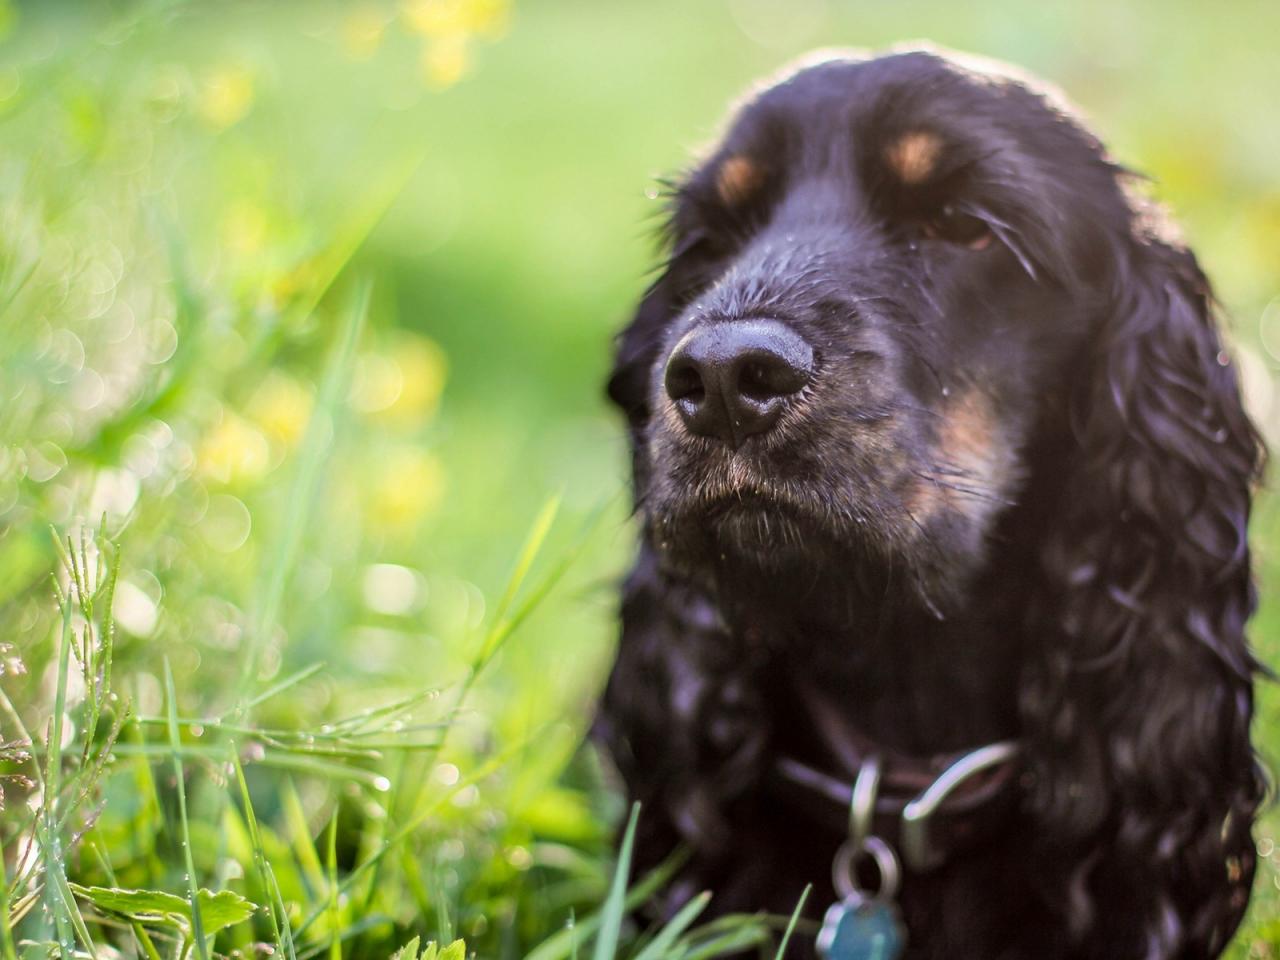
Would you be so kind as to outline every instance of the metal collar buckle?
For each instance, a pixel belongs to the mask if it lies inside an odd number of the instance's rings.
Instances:
[[[900,838],[901,855],[907,866],[918,872],[934,869],[943,862],[943,853],[931,843],[929,828],[931,819],[943,802],[969,778],[1012,759],[1018,752],[1017,741],[1002,741],[979,748],[961,757],[950,765],[923,791],[904,807],[901,819]]]

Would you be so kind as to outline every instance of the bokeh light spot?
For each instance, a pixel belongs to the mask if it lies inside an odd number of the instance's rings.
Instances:
[[[203,84],[199,103],[200,113],[209,124],[216,129],[224,129],[240,121],[251,109],[255,96],[255,76],[245,65],[229,65],[220,66],[206,77]]]
[[[143,590],[130,580],[122,579],[117,582],[112,610],[116,623],[130,633],[139,637],[149,636],[154,630],[158,620],[158,607],[155,601]]]
[[[221,420],[206,436],[200,445],[197,457],[201,471],[207,476],[224,484],[240,483],[256,479],[266,471],[269,463],[270,451],[266,438],[248,421],[229,411],[224,411]]]
[[[366,568],[363,580],[363,594],[366,605],[373,611],[389,615],[407,615],[420,605],[425,588],[425,582],[420,573],[407,567],[393,564],[373,564]]]
[[[232,553],[241,547],[248,539],[252,526],[251,513],[242,501],[228,494],[218,494],[210,497],[206,511],[199,525],[200,534],[211,548],[222,553]]]
[[[416,447],[406,446],[395,450],[385,458],[372,485],[369,508],[370,519],[375,526],[385,532],[409,533],[419,520],[437,508],[445,492],[445,473],[436,457]]]
[[[314,401],[312,389],[280,370],[272,369],[252,396],[246,411],[256,424],[273,439],[289,448],[293,448],[302,439],[310,420]]]

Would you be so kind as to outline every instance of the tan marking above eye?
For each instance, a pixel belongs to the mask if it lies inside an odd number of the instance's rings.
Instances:
[[[724,160],[717,171],[716,180],[716,190],[722,202],[729,206],[735,206],[744,202],[764,183],[764,172],[751,158],[741,155],[734,155]]]
[[[935,170],[942,145],[941,139],[935,134],[927,131],[911,131],[900,136],[886,148],[884,156],[887,164],[892,172],[904,183],[910,185],[918,184],[927,179]]]

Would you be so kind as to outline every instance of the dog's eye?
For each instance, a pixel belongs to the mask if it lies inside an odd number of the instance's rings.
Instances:
[[[994,237],[987,223],[979,217],[966,213],[950,204],[943,206],[939,213],[922,224],[922,230],[925,236],[966,247],[972,250],[980,250],[988,247]]]

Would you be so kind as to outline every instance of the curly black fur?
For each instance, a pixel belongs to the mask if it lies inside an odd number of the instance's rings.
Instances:
[[[1217,331],[1210,288],[1196,261],[1084,126],[1053,97],[988,66],[916,50],[877,58],[837,56],[803,66],[744,102],[719,145],[674,188],[669,261],[619,341],[610,395],[629,415],[643,546],[624,593],[622,643],[596,728],[642,811],[641,869],[683,842],[693,853],[668,906],[710,887],[717,910],[790,910],[806,882],[818,886],[811,913],[830,900],[829,863],[841,838],[780,804],[763,784],[779,755],[821,761],[805,698],[836,702],[850,725],[886,747],[926,755],[1016,737],[1025,749],[1019,813],[1001,834],[930,874],[908,874],[899,900],[909,931],[908,957],[1216,957],[1240,922],[1255,868],[1251,827],[1264,787],[1249,739],[1256,665],[1243,636],[1254,603],[1246,525],[1264,454]],[[813,344],[818,372],[776,428],[737,449],[682,430],[662,386],[662,369],[675,341],[698,324],[747,317],[779,318]],[[726,160],[748,162],[725,189]]]

